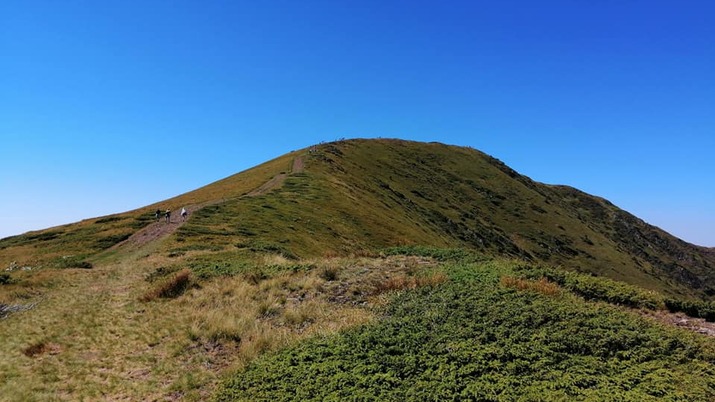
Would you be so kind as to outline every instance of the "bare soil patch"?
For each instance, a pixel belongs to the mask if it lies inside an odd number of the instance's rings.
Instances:
[[[664,311],[659,311],[641,310],[640,313],[647,317],[669,325],[685,329],[715,338],[715,323],[707,321],[701,318],[696,318],[690,317],[682,313],[672,313]]]

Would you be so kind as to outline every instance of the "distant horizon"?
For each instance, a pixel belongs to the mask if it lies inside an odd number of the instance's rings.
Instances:
[[[715,26],[707,16],[715,15],[715,2],[700,0],[678,3],[669,1],[587,2],[565,0],[480,2],[467,1],[406,3],[398,1],[327,2],[322,0],[253,2],[229,1],[200,2],[184,1],[64,2],[31,0],[0,2],[0,129],[0,238],[133,209],[181,194],[299,148],[334,139],[387,137],[470,146],[499,159],[517,171],[539,182],[568,185],[598,196],[689,243],[715,247],[715,158],[711,157],[715,144],[715,79]]]

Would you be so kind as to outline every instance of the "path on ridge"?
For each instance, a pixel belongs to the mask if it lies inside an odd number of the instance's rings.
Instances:
[[[112,247],[113,249],[122,248],[138,248],[156,240],[163,238],[173,233],[186,222],[180,217],[180,209],[171,213],[170,222],[166,222],[163,212],[159,220],[137,231],[126,240]],[[265,183],[257,188],[237,198],[250,197],[254,197],[264,195],[270,191],[280,187],[288,176],[289,174],[300,173],[304,171],[304,163],[301,156],[297,156],[293,161],[290,173],[282,173],[275,176]],[[210,201],[199,204],[186,205],[185,207],[188,212],[187,222],[195,212],[205,207],[218,204],[226,201],[224,200],[219,200],[215,201]]]

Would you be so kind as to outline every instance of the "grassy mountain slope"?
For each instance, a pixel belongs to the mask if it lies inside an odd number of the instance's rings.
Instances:
[[[249,170],[172,199],[131,212],[0,240],[0,265],[16,261],[26,265],[76,266],[125,239],[135,231],[151,223],[151,215],[155,208],[176,210],[185,205],[196,205],[200,210],[164,246],[167,253],[190,249],[210,249],[231,252],[238,250],[277,250],[289,257],[340,255],[402,244],[427,244],[438,247],[465,247],[492,254],[518,257],[607,276],[661,291],[684,295],[712,296],[715,292],[715,255],[707,249],[688,244],[644,222],[604,200],[565,186],[550,186],[534,182],[491,157],[473,149],[433,143],[419,143],[395,140],[352,140],[326,144],[285,155]],[[288,175],[282,186],[260,197],[245,197],[248,193],[281,173],[289,173],[294,158],[303,158],[305,171]]]
[[[438,247],[464,247],[495,255],[512,256],[602,275],[672,294],[709,297],[715,294],[715,252],[680,240],[601,199],[568,187],[539,184],[521,175],[494,158],[470,148],[392,140],[353,140],[319,145],[308,150],[297,151],[186,194],[138,210],[0,240],[0,264],[59,267],[86,266],[108,250],[151,222],[153,210],[193,205],[198,212],[163,245],[164,252],[175,255],[190,250],[212,250],[224,254],[210,257],[230,265],[235,252],[273,250],[292,258],[346,254],[404,244],[426,244]],[[245,196],[277,175],[290,173],[293,160],[300,157],[306,168],[287,175],[281,186],[259,196]]]
[[[7,266],[14,261],[18,266],[60,268],[75,267],[81,262],[90,261],[128,238],[139,230],[151,224],[154,220],[154,211],[170,209],[177,215],[181,207],[188,205],[201,205],[225,202],[244,195],[282,172],[288,172],[295,154],[288,154],[240,173],[179,196],[129,212],[85,220],[75,223],[0,239],[0,266]]]
[[[341,389],[367,393],[393,392],[382,396],[389,400],[480,396],[494,399],[547,394],[555,399],[595,398],[612,393],[622,399],[713,400],[713,339],[680,329],[668,329],[619,306],[661,314],[671,301],[664,294],[708,297],[712,283],[713,250],[692,246],[648,225],[606,201],[571,188],[536,183],[489,156],[469,148],[391,140],[354,140],[320,145],[286,155],[197,190],[140,209],[0,240],[0,281],[0,400],[207,400],[227,373],[237,370],[220,388],[217,398],[251,399],[250,395],[290,400],[290,387],[299,384],[316,398],[337,398]],[[185,207],[193,211],[187,222],[154,222],[153,211]],[[675,309],[715,318],[715,304],[681,301]],[[357,364],[354,353],[366,352],[368,366]],[[316,390],[303,379],[313,378],[326,387]],[[629,282],[639,288],[603,277]]]
[[[355,140],[321,145],[305,155],[305,172],[289,176],[283,187],[262,197],[249,199],[236,198],[202,210],[180,230],[170,247],[204,244],[253,249],[266,247],[299,257],[344,254],[402,244],[427,244],[439,247],[465,247],[492,254],[518,257],[593,273],[667,292],[703,296],[713,293],[715,258],[704,249],[683,242],[621,210],[604,200],[568,187],[542,185],[518,174],[497,160],[473,149],[393,140]]]

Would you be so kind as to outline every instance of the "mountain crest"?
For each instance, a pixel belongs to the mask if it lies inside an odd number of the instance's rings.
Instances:
[[[178,197],[133,211],[0,240],[0,263],[6,264],[32,254],[30,264],[60,264],[69,247],[81,261],[108,251],[160,242],[160,250],[171,255],[190,249],[234,252],[277,251],[289,258],[348,254],[400,245],[424,245],[467,248],[489,255],[507,256],[605,276],[668,293],[707,296],[715,295],[715,254],[712,250],[688,244],[620,209],[608,201],[570,187],[539,184],[496,159],[472,148],[388,139],[356,139],[320,144],[296,151]],[[156,208],[177,210],[185,206],[191,211],[187,223],[176,216],[171,224],[153,221]]]

